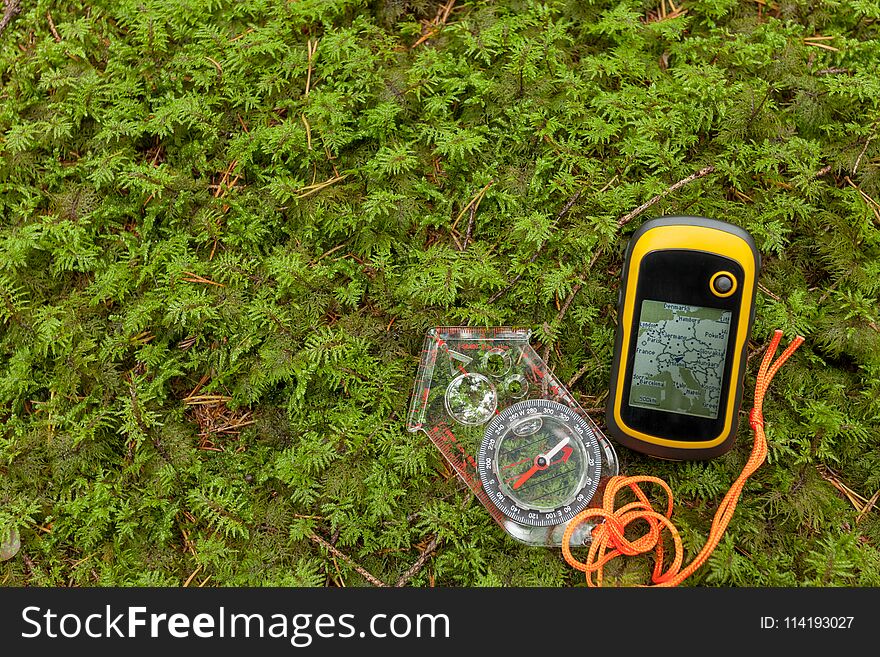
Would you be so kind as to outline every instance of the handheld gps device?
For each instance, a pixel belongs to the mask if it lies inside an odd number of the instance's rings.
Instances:
[[[606,415],[608,435],[626,447],[657,457],[681,460],[709,459],[727,452],[735,441],[746,363],[746,348],[753,321],[760,258],[751,235],[739,227],[721,221],[698,217],[666,217],[645,222],[631,238],[626,253],[618,302],[618,323]]]

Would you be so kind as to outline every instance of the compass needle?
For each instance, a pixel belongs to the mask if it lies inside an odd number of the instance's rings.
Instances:
[[[535,464],[527,471],[514,483],[513,488],[516,489],[520,488],[529,478],[541,469],[539,465]]]
[[[560,451],[568,444],[571,439],[569,436],[558,442],[548,453],[547,452],[544,456],[548,461]]]
[[[550,451],[545,454],[539,454],[535,459],[535,464],[514,483],[513,488],[518,489],[532,476],[537,472],[545,469],[556,462],[551,463],[551,459],[569,443],[571,437],[566,437],[555,445]]]

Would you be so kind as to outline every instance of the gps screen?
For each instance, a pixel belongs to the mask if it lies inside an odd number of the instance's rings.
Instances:
[[[731,311],[699,306],[676,304],[653,300],[643,300],[641,308],[630,390],[629,404],[633,406],[714,419],[718,417],[727,347],[730,330]]]

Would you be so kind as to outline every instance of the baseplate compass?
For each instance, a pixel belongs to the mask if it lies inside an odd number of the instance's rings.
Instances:
[[[530,330],[501,328],[440,327],[427,332],[407,423],[409,431],[424,431],[497,522],[515,539],[531,545],[560,546],[566,524],[579,512],[600,499],[605,482],[618,472],[617,457],[609,441],[529,344]],[[572,541],[588,542],[592,525],[583,523]]]

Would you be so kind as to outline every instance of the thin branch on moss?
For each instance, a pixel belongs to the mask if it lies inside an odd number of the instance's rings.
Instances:
[[[317,49],[318,43],[318,38],[313,43],[310,38],[307,43],[307,58],[308,68],[304,96],[308,96],[310,91],[312,74],[312,67],[313,59]]]
[[[671,193],[693,181],[706,176],[715,171],[714,166],[710,165],[679,181],[623,217],[618,222],[618,226],[621,227]],[[573,288],[558,312],[555,323],[558,327],[572,302],[582,287],[582,283],[578,283]],[[592,269],[600,256],[602,251],[598,249],[588,265],[588,271]],[[546,362],[549,355],[549,344],[544,351],[544,361]]]
[[[472,235],[475,224],[475,216],[481,202],[487,190],[495,180],[491,180],[486,186],[484,186],[475,199],[470,204],[469,220],[463,244],[462,245],[462,250],[466,250]]]
[[[855,176],[857,172],[862,159],[866,152],[872,140],[876,137],[876,132],[866,139],[865,143],[853,166],[852,175]],[[876,122],[874,125],[876,126]]]
[[[342,248],[346,246],[346,242],[344,242],[330,249],[317,258],[310,261],[308,266],[313,266],[328,256]]]
[[[182,273],[187,275],[180,279],[181,281],[205,284],[208,284],[220,287],[226,287],[226,285],[221,283],[216,282],[189,271],[183,271]]]
[[[402,587],[413,577],[419,572],[438,545],[438,540],[435,535],[422,551],[419,557],[403,574],[396,583],[394,587]]]
[[[388,585],[370,573],[365,569],[325,540],[313,532],[309,537],[312,541],[328,550],[332,554],[341,559],[353,568],[368,581],[375,586],[380,587],[388,587]]]
[[[301,188],[298,192],[296,197],[300,199],[308,196],[319,191],[344,179],[348,177],[348,173],[343,175],[338,175],[320,183],[312,184]]]
[[[758,288],[765,294],[772,298],[778,302],[782,301],[781,297],[771,291],[762,284],[758,282]]]
[[[467,248],[473,232],[475,222],[476,204],[470,208],[469,220],[463,244],[463,250],[466,250]]]
[[[844,483],[837,473],[826,466],[821,465],[817,468],[821,477],[827,481],[848,499],[858,513],[862,513],[867,506],[869,501],[867,499]]]
[[[449,0],[445,5],[441,5],[438,9],[437,14],[433,20],[424,24],[428,29],[410,48],[414,48],[435,36],[439,31],[441,26],[445,25],[452,10],[455,4],[456,0]]]
[[[199,565],[189,576],[181,588],[187,588],[192,581],[195,577],[202,569],[202,565]]]
[[[557,324],[561,323],[574,298],[582,288],[583,283],[577,283],[573,288],[560,308],[555,321]],[[588,273],[592,270],[602,253],[602,249],[600,248],[595,252],[588,265],[587,269]]]
[[[450,231],[455,231],[458,224],[461,219],[468,210],[472,210],[472,217],[475,212],[487,190],[493,184],[494,180],[490,180],[465,206],[459,213],[450,228]]]
[[[590,368],[594,366],[594,363],[590,362],[587,362],[575,373],[567,383],[567,386],[570,390],[574,385]]]
[[[21,0],[4,0],[5,8],[3,16],[0,20],[0,35],[2,35],[6,28],[21,10]]]
[[[213,64],[216,69],[217,69],[219,78],[222,80],[223,71],[220,63],[212,57],[205,55],[206,59]]]
[[[696,180],[704,177],[714,172],[716,167],[709,165],[695,173],[675,183],[665,190],[652,198],[631,212],[623,216],[618,222],[619,227],[624,226],[637,216],[654,205],[662,199],[678,189]]]
[[[301,115],[301,120],[305,128],[306,132],[307,142],[307,147],[309,151],[313,150],[312,147],[311,128],[310,124],[306,118],[304,112]]]
[[[863,199],[868,205],[870,207],[878,222],[880,222],[880,204],[853,182],[849,176],[846,176],[845,179],[847,183],[857,190]]]
[[[55,41],[60,43],[62,39],[61,38],[58,32],[52,16],[50,11],[47,10],[46,14],[50,29],[51,32]]]
[[[855,521],[856,524],[859,524],[863,519],[874,507],[876,503],[880,497],[880,488],[872,496],[864,505],[860,511],[859,511]]]

